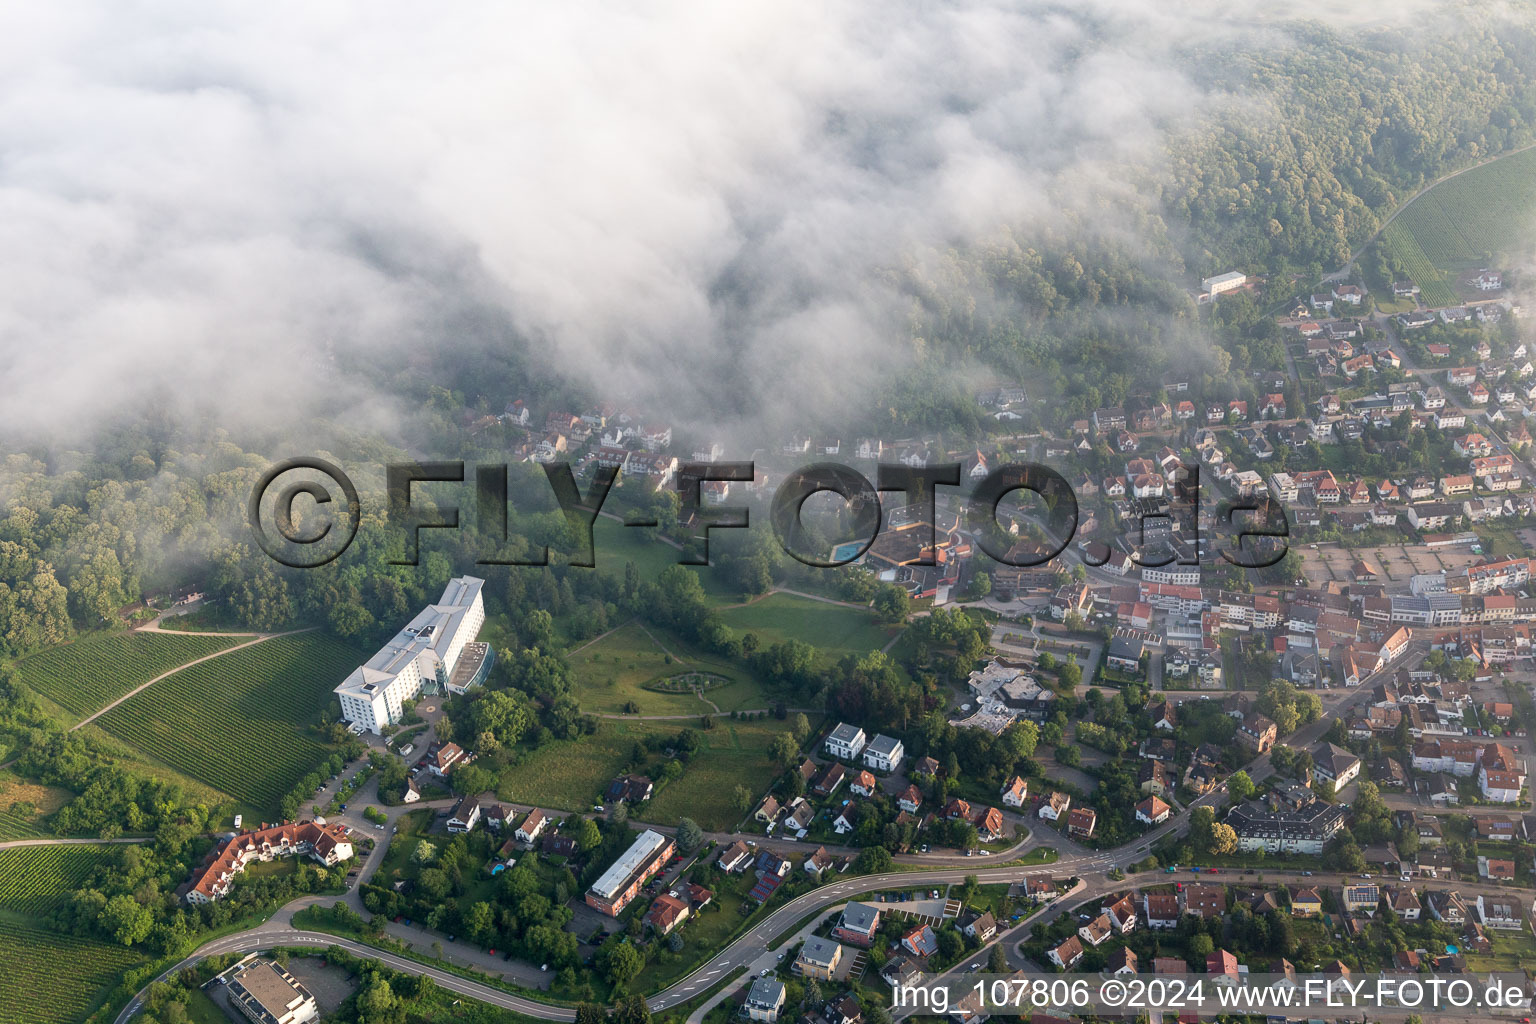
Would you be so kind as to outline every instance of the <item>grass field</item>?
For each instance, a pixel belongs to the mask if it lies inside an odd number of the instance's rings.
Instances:
[[[151,633],[122,633],[86,638],[37,653],[16,664],[20,680],[78,719],[85,718],[136,687],[187,662],[243,642],[241,637],[179,636]]]
[[[116,707],[96,721],[103,730],[151,758],[261,811],[273,811],[297,782],[327,754],[327,748],[302,730],[317,721],[331,699],[331,690],[363,658],[358,650],[317,632],[276,638],[174,674]]]
[[[865,653],[882,648],[895,634],[895,629],[878,624],[870,610],[828,603],[790,594],[775,593],[750,604],[722,609],[720,613],[726,624],[743,633],[752,632],[766,645],[794,638],[803,641],[835,657],[848,653]]]
[[[701,714],[767,707],[768,700],[761,687],[742,669],[727,662],[703,656],[663,634],[653,639],[654,633],[634,622],[619,628],[569,656],[576,682],[575,696],[583,711],[620,714],[631,700],[643,715]],[[705,690],[709,703],[692,694],[656,692],[645,688],[646,684],[691,672],[704,672],[727,678],[732,682]]]
[[[69,791],[56,787],[40,785],[21,778],[8,771],[0,771],[0,840],[34,838],[45,834],[41,824],[42,818],[58,809],[71,797]]]
[[[653,582],[668,568],[679,563],[681,552],[661,539],[647,541],[640,529],[625,527],[622,523],[600,516],[594,524],[594,540],[597,570],[623,576],[627,562],[635,562],[642,581]],[[711,566],[688,566],[689,570],[697,574],[706,593],[715,598],[732,601],[740,600],[741,594],[726,579],[723,573]],[[604,508],[622,517],[629,512],[614,501]]]
[[[639,817],[662,823],[674,823],[680,816],[690,816],[706,829],[730,828],[743,814],[732,802],[735,786],[744,785],[757,797],[776,773],[766,753],[773,737],[788,727],[786,723],[771,718],[753,722],[733,722],[718,718],[715,728],[703,732],[704,745],[680,778],[660,788]],[[653,723],[634,721],[604,720],[595,734],[578,740],[551,743],[533,752],[526,762],[504,773],[497,790],[502,799],[568,810],[584,810],[599,798],[607,783],[624,767],[636,742],[655,734],[674,735],[688,723]]]

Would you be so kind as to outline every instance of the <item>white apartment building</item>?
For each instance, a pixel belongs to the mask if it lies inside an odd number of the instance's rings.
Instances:
[[[416,698],[429,681],[439,688],[461,692],[483,681],[492,660],[487,645],[476,644],[464,660],[466,669],[474,669],[469,678],[455,674],[466,649],[475,639],[485,620],[481,579],[467,576],[450,580],[440,601],[423,609],[393,639],[336,687],[344,719],[365,730],[378,733],[383,726],[398,722],[403,713],[403,702]]]
[[[862,728],[846,723],[840,723],[828,736],[824,742],[824,748],[830,756],[843,760],[854,760],[863,750],[868,740]]]

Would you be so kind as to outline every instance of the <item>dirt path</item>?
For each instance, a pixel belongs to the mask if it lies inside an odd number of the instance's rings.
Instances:
[[[159,675],[135,688],[71,727],[69,731],[73,732],[90,723],[112,709],[156,683],[189,667],[233,653],[274,638],[313,631],[316,627],[307,628],[276,633],[255,634],[250,640],[189,661]]]
[[[697,720],[704,713],[656,715],[635,715],[620,713],[594,713],[597,718],[631,721],[685,721]],[[801,707],[791,707],[786,709],[787,713],[797,713],[814,714],[819,713],[817,709]],[[759,709],[740,709],[739,714],[769,714],[774,710],[768,707]],[[724,716],[731,713],[722,712],[717,709],[716,714]]]
[[[109,839],[91,838],[40,838],[0,841],[0,850],[23,847],[58,845],[97,845],[110,844],[114,845],[146,843],[152,841],[154,837],[121,837]]]
[[[1323,284],[1344,279],[1365,251],[1398,216],[1405,211],[1426,193],[1443,183],[1468,172],[1498,161],[1536,148],[1536,142],[1522,147],[1496,155],[1447,174],[1423,186],[1408,199],[1397,206],[1380,225],[1377,230],[1352,253],[1347,263],[1339,270],[1322,278]]]
[[[661,651],[676,662],[682,665],[689,665],[693,663],[688,659],[684,659],[673,652],[663,644],[642,624],[637,623],[639,628],[651,641]]]
[[[636,620],[633,618],[623,623],[608,630],[578,647],[568,652],[567,656],[572,656],[579,653],[588,647],[598,643]]]
[[[191,613],[200,607],[203,602],[198,602],[185,606],[179,610],[168,609],[162,610],[152,621],[133,628],[132,632],[162,633],[181,636],[197,635],[210,636],[255,636],[261,634],[256,630],[226,631],[202,630],[180,630],[163,628],[162,624],[165,619],[182,617]]]
[[[773,587],[767,591],[746,601],[717,606],[721,609],[726,609],[748,607],[776,594],[784,594],[831,605],[855,609],[868,609],[870,604],[845,601],[783,587]]]

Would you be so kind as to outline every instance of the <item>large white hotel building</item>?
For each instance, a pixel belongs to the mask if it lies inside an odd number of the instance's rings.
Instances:
[[[440,601],[423,609],[393,639],[336,687],[344,718],[364,731],[380,732],[383,726],[397,723],[403,715],[403,703],[418,696],[431,683],[449,692],[462,693],[483,682],[494,660],[488,644],[475,641],[485,618],[482,594],[484,580],[466,576],[450,580]]]

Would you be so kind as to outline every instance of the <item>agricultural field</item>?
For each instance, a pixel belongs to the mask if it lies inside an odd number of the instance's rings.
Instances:
[[[65,1024],[83,1019],[99,1005],[124,972],[144,962],[144,955],[120,945],[48,931],[37,926],[37,919],[51,910],[69,892],[79,887],[110,847],[101,845],[81,844],[14,848],[0,851],[0,965],[0,1024]]]
[[[834,657],[849,653],[861,654],[883,648],[896,633],[897,628],[880,625],[868,609],[829,603],[786,593],[774,593],[749,604],[721,609],[721,617],[728,626],[742,633],[752,632],[766,645],[790,639],[799,639]]]
[[[1399,262],[1407,269],[1411,279],[1421,289],[1420,297],[1425,306],[1436,307],[1455,305],[1459,299],[1450,282],[1428,257],[1412,232],[1405,223],[1406,214],[1391,222],[1384,230],[1379,243],[1388,246]]]
[[[697,715],[767,707],[768,698],[742,668],[688,650],[673,638],[632,622],[573,652],[569,658],[575,680],[575,698],[585,712],[623,714],[626,704],[634,703],[640,715]],[[703,692],[704,700],[691,693],[666,693],[655,690],[662,681],[674,679],[698,672],[712,679]]]
[[[7,771],[0,771],[0,840],[32,838],[46,835],[41,820],[65,804],[71,795],[66,789],[36,784]]]
[[[87,638],[42,651],[19,662],[16,667],[20,682],[51,700],[77,720],[89,716],[138,686],[188,662],[238,644],[247,638],[191,635],[180,636],[141,632],[112,634]]]
[[[134,749],[261,812],[274,812],[284,795],[328,753],[327,747],[304,732],[330,704],[332,690],[364,657],[356,648],[318,632],[275,638],[174,674],[116,707],[93,723]]]
[[[6,966],[0,973],[0,1024],[71,1024],[87,1017],[102,1001],[125,972],[145,962],[143,955],[123,946],[46,931],[29,922],[0,917],[0,962]]]
[[[59,844],[55,845],[16,847],[0,851],[0,910],[39,917],[55,907],[62,897],[80,886],[110,847],[96,844]]]
[[[1431,307],[1452,305],[1461,300],[1453,285],[1459,273],[1484,267],[1505,267],[1524,260],[1525,229],[1536,212],[1536,150],[1528,150],[1484,165],[1445,181],[1410,204],[1384,231],[1381,240],[1393,250],[1421,289],[1424,304]]]
[[[771,739],[789,725],[771,718],[740,722],[717,717],[715,728],[701,732],[704,745],[680,778],[660,787],[639,818],[662,823],[674,823],[681,816],[690,816],[707,830],[733,827],[743,815],[733,802],[734,787],[742,784],[757,798],[776,773],[767,753]],[[674,735],[688,722],[668,723],[604,720],[595,734],[576,740],[550,743],[532,752],[528,759],[503,774],[496,792],[505,800],[568,810],[584,810],[599,799],[608,782],[624,768],[636,744],[655,734]]]

